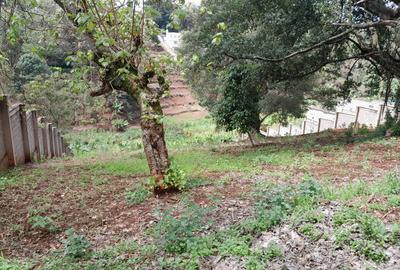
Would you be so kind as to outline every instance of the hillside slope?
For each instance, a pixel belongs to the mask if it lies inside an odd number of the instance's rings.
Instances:
[[[170,95],[162,100],[162,108],[165,115],[180,119],[197,119],[204,116],[208,113],[204,108],[200,106],[198,102],[194,96],[190,88],[184,81],[180,73],[181,72],[177,70],[172,71],[167,77],[171,84],[170,87]],[[163,54],[167,54],[163,48],[159,46],[152,49],[152,56],[162,56]]]

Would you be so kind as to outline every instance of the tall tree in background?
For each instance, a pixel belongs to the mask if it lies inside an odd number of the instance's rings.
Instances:
[[[314,58],[299,59],[290,63],[267,63],[243,56],[254,53],[267,52],[274,57],[290,52],[302,36],[321,20],[321,16],[315,10],[312,1],[260,1],[256,0],[244,1],[235,1],[225,0],[217,2],[207,0],[202,2],[193,28],[184,35],[182,52],[184,56],[184,66],[187,77],[192,86],[199,95],[204,105],[214,112],[218,122],[221,110],[221,104],[226,104],[226,94],[230,87],[226,80],[231,66],[246,70],[248,89],[256,89],[257,98],[252,99],[255,103],[249,102],[244,106],[236,106],[236,116],[245,115],[256,106],[253,114],[256,118],[253,122],[253,130],[259,131],[261,121],[265,116],[274,115],[278,116],[278,120],[283,122],[290,116],[300,117],[307,107],[306,98],[311,95],[315,80],[312,72],[321,59],[326,57],[327,52],[322,52]],[[242,97],[237,96],[240,102],[244,102]],[[230,130],[230,125],[223,125]],[[243,128],[237,128],[243,133]],[[245,85],[239,89],[246,89]],[[296,21],[296,27],[292,26]]]
[[[399,66],[400,60],[398,42],[400,38],[399,19],[400,14],[399,1],[369,0],[356,1],[346,0],[324,1],[320,0],[308,1],[299,0],[289,1],[263,1],[259,0],[237,1],[225,0],[219,1],[203,0],[193,28],[185,35],[183,53],[185,57],[186,74],[193,87],[211,110],[223,97],[220,92],[225,70],[232,65],[252,63],[259,66],[259,85],[262,86],[260,112],[264,114],[278,113],[283,122],[288,115],[298,116],[307,106],[306,100],[315,99],[323,101],[328,105],[334,105],[336,100],[346,98],[360,89],[353,75],[358,68],[362,68],[369,77],[381,76],[388,84],[383,90],[386,101],[390,95],[395,99],[397,95],[391,92],[391,83],[393,78],[398,78],[400,74]],[[313,87],[332,79],[338,87]],[[316,89],[310,93],[310,88]]]

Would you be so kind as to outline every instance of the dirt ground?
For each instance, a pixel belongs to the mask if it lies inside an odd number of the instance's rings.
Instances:
[[[151,197],[144,203],[134,206],[128,205],[124,198],[124,192],[131,187],[133,183],[145,180],[143,175],[130,175],[124,177],[93,172],[88,165],[77,165],[73,158],[69,161],[57,160],[45,163],[25,166],[21,168],[21,176],[30,179],[26,184],[14,186],[0,192],[0,253],[8,257],[30,257],[46,254],[61,247],[60,241],[65,237],[65,230],[71,227],[85,235],[96,249],[127,239],[140,239],[145,229],[153,225],[160,218],[156,211],[176,207],[184,196],[200,205],[211,205],[218,206],[215,216],[218,226],[223,227],[251,214],[251,186],[256,181],[265,180],[280,183],[295,183],[300,181],[306,171],[320,181],[326,181],[339,187],[345,184],[360,180],[366,181],[381,178],[395,168],[399,168],[400,143],[396,143],[389,146],[371,143],[334,146],[335,151],[321,151],[321,147],[314,147],[304,152],[312,155],[318,161],[304,168],[295,165],[291,166],[269,165],[262,166],[256,173],[251,175],[231,172],[204,172],[203,178],[209,179],[209,182],[186,191],[182,194],[170,194],[159,197]],[[33,230],[28,223],[28,218],[33,213],[43,213],[53,218],[58,229],[55,233]],[[387,221],[400,220],[400,208],[383,211],[374,211],[375,215]],[[220,150],[225,153],[238,154],[242,151],[248,151],[249,147],[230,147]],[[219,198],[217,203],[209,198]],[[282,172],[288,173],[286,177],[281,176]]]

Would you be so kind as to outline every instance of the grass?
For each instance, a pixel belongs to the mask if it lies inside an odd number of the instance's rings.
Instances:
[[[0,217],[0,228],[28,238],[24,240],[38,240],[38,235],[54,242],[64,239],[57,249],[45,255],[15,259],[0,257],[0,269],[31,269],[33,265],[39,265],[41,269],[198,269],[211,264],[215,258],[240,260],[245,269],[266,269],[272,261],[286,260],[285,248],[273,240],[266,247],[255,244],[265,232],[274,233],[285,225],[310,245],[324,239],[334,239],[336,248],[349,248],[362,260],[384,265],[389,259],[384,248],[400,246],[400,227],[392,221],[375,216],[376,212],[384,214],[400,207],[400,176],[394,166],[379,167],[383,157],[388,164],[396,164],[399,140],[376,138],[369,140],[356,140],[355,144],[347,145],[342,141],[330,143],[334,134],[330,132],[303,138],[283,138],[256,149],[240,146],[237,134],[217,130],[208,118],[199,121],[177,122],[166,118],[167,141],[174,164],[186,174],[187,185],[183,192],[154,198],[147,187],[148,167],[141,149],[140,134],[138,128],[131,128],[125,133],[117,133],[90,131],[68,134],[75,156],[46,166],[13,170],[0,175],[0,194],[15,201],[21,208]],[[81,227],[71,219],[66,219],[69,214],[75,219],[89,217]],[[384,176],[378,177],[370,174],[378,170]],[[99,242],[99,231],[107,241]],[[0,197],[1,205],[10,205]],[[21,222],[28,216],[27,226]],[[106,236],[115,232],[116,237]]]

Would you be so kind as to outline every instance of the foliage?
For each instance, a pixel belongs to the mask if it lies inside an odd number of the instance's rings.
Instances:
[[[128,124],[129,124],[127,120],[123,119],[116,119],[112,121],[113,126],[115,127],[118,132],[125,132],[127,130],[128,126]]]
[[[153,234],[157,237],[160,245],[168,252],[177,254],[181,254],[187,251],[195,238],[197,233],[203,229],[206,224],[205,216],[208,211],[195,204],[190,204],[185,208],[184,212],[179,215],[179,217],[175,217],[169,212],[164,213],[160,221],[153,230]]]
[[[138,185],[134,185],[132,189],[126,191],[125,194],[125,199],[129,205],[137,205],[143,203],[151,194],[151,192],[145,187],[143,185],[137,184]]]
[[[258,85],[254,83],[256,81],[255,77],[258,75],[254,67],[248,66],[241,66],[237,65],[231,67],[226,70],[226,77],[225,77],[221,87],[223,88],[221,100],[217,103],[215,111],[213,115],[216,120],[217,125],[223,127],[228,131],[237,130],[242,133],[247,133],[251,131],[259,132],[261,123],[260,116],[259,99],[260,101]]]
[[[35,77],[41,75],[46,77],[49,73],[49,68],[46,63],[35,54],[23,54],[19,59],[15,67],[14,82],[15,86],[18,91],[21,91],[23,86],[30,81],[34,80]]]
[[[251,102],[259,104],[254,110],[259,111],[265,116],[277,113],[280,121],[284,122],[291,115],[298,117],[302,115],[306,106],[305,95],[310,95],[314,86],[314,77],[306,75],[308,68],[315,68],[315,59],[308,59],[300,64],[300,61],[286,62],[263,62],[262,58],[278,58],[295,50],[298,45],[296,40],[301,40],[306,33],[312,33],[315,22],[321,18],[315,12],[315,6],[310,2],[296,1],[289,5],[281,1],[254,1],[221,1],[217,3],[213,1],[203,1],[199,12],[196,16],[196,21],[193,28],[184,35],[182,49],[185,72],[192,87],[198,94],[203,104],[213,112],[218,112],[219,104],[223,100],[227,90],[226,79],[232,68],[239,66],[253,68],[248,70],[242,89],[236,96],[231,89],[230,99],[236,98],[236,104],[247,103],[240,98],[252,96],[247,106],[249,110]],[[266,19],[279,17],[279,23]],[[298,22],[298,27],[294,28],[290,22]],[[243,112],[242,117],[250,117],[248,113]],[[248,83],[249,89],[244,88]]]
[[[27,104],[28,108],[32,108],[37,109],[39,114],[47,118],[50,122],[54,123],[59,127],[66,127],[72,125],[75,121],[75,117],[85,102],[78,102],[83,100],[85,95],[83,88],[81,93],[71,92],[69,80],[71,77],[58,71],[54,71],[46,77],[39,76],[35,78],[23,87],[24,93],[21,99]]]
[[[54,223],[53,219],[47,216],[35,215],[30,217],[29,216],[28,222],[31,226],[32,229],[36,229],[52,233],[57,231],[58,229]]]
[[[163,181],[163,184],[168,188],[182,190],[186,187],[187,183],[187,180],[186,175],[184,171],[178,167],[176,163],[172,162],[167,172]]]
[[[64,248],[64,252],[66,256],[71,258],[76,259],[82,258],[88,256],[90,253],[90,244],[83,235],[79,235],[71,228],[66,231],[67,238],[63,242]]]

